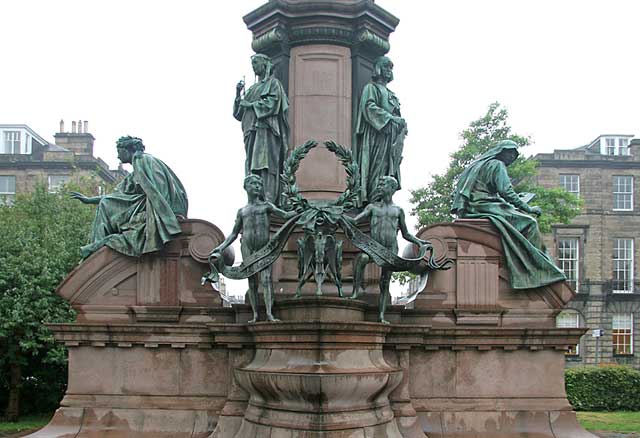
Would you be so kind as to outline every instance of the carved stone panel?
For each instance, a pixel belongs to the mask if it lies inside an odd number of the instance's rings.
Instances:
[[[291,117],[292,145],[298,145],[310,139],[321,141],[332,140],[346,147],[351,147],[351,52],[349,48],[323,44],[293,47],[291,51],[289,97],[291,104]],[[308,199],[333,199],[346,188],[346,176],[342,166],[334,155],[323,147],[318,147],[310,152],[307,160],[302,163],[297,174],[297,181],[302,192]]]

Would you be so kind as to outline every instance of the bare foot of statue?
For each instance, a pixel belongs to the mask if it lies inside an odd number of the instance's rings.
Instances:
[[[251,324],[256,323],[258,320],[258,314],[256,313],[254,313],[253,319],[250,320],[246,323]]]
[[[384,319],[384,315],[382,314],[380,314],[379,317],[379,322],[383,324],[390,325],[390,321],[389,323],[388,321]]]
[[[271,314],[267,314],[267,316],[266,320],[272,322],[280,322],[280,320],[276,318]]]

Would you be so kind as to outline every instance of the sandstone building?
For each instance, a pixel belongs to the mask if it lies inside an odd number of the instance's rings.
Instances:
[[[94,178],[100,187],[104,184],[114,184],[127,174],[122,168],[111,170],[105,162],[93,155],[94,138],[88,131],[88,122],[84,121],[73,122],[71,132],[65,132],[64,123],[60,121],[60,132],[55,134],[55,144],[49,143],[25,124],[0,124],[0,203],[11,202],[17,193],[31,191],[39,181],[45,183],[50,191],[55,191],[64,183],[86,177]]]
[[[578,294],[557,318],[557,325],[563,327],[586,327],[603,330],[602,336],[594,338],[592,329],[567,356],[567,365],[614,363],[640,367],[640,360],[636,353],[640,346],[637,327],[640,316],[640,283],[637,264],[640,244],[640,196],[640,139],[633,139],[633,135],[602,135],[587,145],[573,149],[540,154],[535,157],[539,162],[537,182],[546,187],[561,187],[581,198],[584,202],[581,213],[568,225],[555,225],[546,243]]]

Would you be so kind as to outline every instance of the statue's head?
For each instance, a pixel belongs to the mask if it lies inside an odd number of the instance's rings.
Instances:
[[[392,195],[398,190],[399,186],[398,182],[394,177],[390,176],[381,176],[378,180],[375,192],[374,199],[377,200],[383,199],[382,198],[387,195]]]
[[[270,57],[266,55],[262,54],[256,54],[251,57],[252,62],[252,66],[255,74],[262,77],[267,77],[271,75],[273,71],[273,64]]]
[[[265,200],[265,195],[263,181],[261,177],[255,174],[251,174],[244,179],[243,186],[245,190],[249,196],[257,197],[258,199]]]
[[[118,139],[116,143],[118,153],[118,157],[122,163],[131,163],[133,155],[137,152],[142,152],[145,150],[145,146],[140,138],[129,136],[123,136]]]
[[[497,159],[503,162],[508,166],[516,160],[519,155],[517,143],[511,140],[505,140],[500,142],[495,146],[500,150],[496,156]]]
[[[382,56],[377,58],[375,62],[372,77],[374,81],[381,79],[387,82],[391,82],[393,79],[393,62],[387,56]]]

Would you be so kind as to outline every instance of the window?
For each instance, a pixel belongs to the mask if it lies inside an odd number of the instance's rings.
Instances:
[[[605,137],[605,143],[604,154],[614,156],[619,155],[623,156],[625,155],[629,155],[629,138],[613,137]]]
[[[613,292],[618,293],[629,293],[633,292],[633,276],[634,259],[633,255],[634,249],[634,243],[633,239],[614,239],[613,246]]]
[[[630,155],[629,150],[629,139],[627,138],[620,138],[619,141],[619,155]]]
[[[48,178],[48,191],[51,193],[56,193],[60,189],[62,185],[66,184],[69,180],[69,175],[50,175]]]
[[[558,265],[566,275],[568,281],[575,291],[578,291],[579,281],[579,242],[578,238],[564,238],[558,239],[557,250]]]
[[[633,210],[633,176],[613,176],[613,209],[619,211],[629,211]]]
[[[16,180],[15,176],[0,176],[0,205],[11,204],[15,197]]]
[[[607,155],[616,155],[616,144],[615,138],[607,138],[605,139],[606,143],[606,151]]]
[[[579,179],[579,175],[567,174],[560,174],[560,186],[566,190],[567,192],[572,193],[578,196],[580,191]]]
[[[580,318],[578,313],[574,311],[563,311],[557,315],[556,320],[556,327],[561,328],[580,328]],[[564,353],[567,355],[579,355],[579,344],[574,345],[576,346],[572,346]]]
[[[612,322],[612,332],[613,354],[633,354],[633,314],[614,314]]]
[[[4,134],[3,148],[2,153],[9,154],[20,154],[20,131],[5,131]]]

